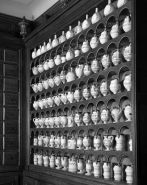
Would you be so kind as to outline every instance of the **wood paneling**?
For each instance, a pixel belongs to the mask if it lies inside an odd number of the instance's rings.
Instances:
[[[1,76],[0,79],[0,90],[3,90],[3,80]]]
[[[18,106],[18,95],[15,94],[5,93],[5,105],[8,106]]]
[[[18,134],[18,122],[9,121],[8,123],[6,120],[5,125],[5,134]]]
[[[5,76],[8,77],[18,77],[19,73],[18,70],[19,70],[17,65],[12,65],[7,64],[3,65],[5,66]]]
[[[5,136],[5,150],[14,150],[18,149],[18,137],[15,137]]]
[[[3,66],[1,62],[0,64],[0,76],[2,76],[3,70]]]
[[[0,48],[0,61],[3,61],[4,59],[4,49],[2,48]]]
[[[10,79],[6,78],[4,79],[5,85],[5,90],[7,91],[11,91],[18,92],[18,80],[16,79]]]
[[[12,152],[4,152],[4,160],[5,158],[4,163],[6,165],[17,165],[18,163],[18,152],[14,152],[10,151]]]
[[[19,62],[19,58],[18,51],[6,50],[5,51],[5,61],[9,62],[18,63]]]
[[[0,121],[4,120],[3,119],[3,109],[4,108],[0,107]]]
[[[3,134],[3,122],[0,122],[0,134]]]
[[[0,150],[3,150],[3,138],[4,137],[0,136]]]
[[[9,108],[5,108],[5,120],[12,120],[10,121],[14,120],[18,120],[18,109],[14,108],[15,109]]]
[[[3,153],[4,152],[0,151],[0,165],[2,165],[3,157]]]
[[[1,91],[0,93],[0,106],[4,105],[3,104],[3,95]]]

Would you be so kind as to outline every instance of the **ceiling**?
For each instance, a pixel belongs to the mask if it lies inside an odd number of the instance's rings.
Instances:
[[[24,16],[29,20],[34,20],[36,19],[47,10],[57,2],[59,0],[0,0],[0,13],[6,14],[22,18]]]

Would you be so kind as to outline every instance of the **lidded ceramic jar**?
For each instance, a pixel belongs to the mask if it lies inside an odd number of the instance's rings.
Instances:
[[[52,154],[51,155],[49,158],[49,162],[50,168],[54,168],[55,166],[55,156],[56,155]]]
[[[95,135],[93,138],[93,144],[95,149],[93,150],[101,150],[102,146],[101,148],[102,143],[101,140],[101,136],[99,135]]]
[[[128,144],[129,142],[129,151],[133,151],[132,144],[133,144],[132,141],[132,135],[130,135],[130,138]]]
[[[68,121],[68,127],[73,127],[74,125],[74,117],[72,113],[70,112],[69,112],[67,117]]]
[[[65,63],[66,61],[66,56],[65,52],[62,52],[61,55],[61,59],[62,63]]]
[[[43,146],[43,133],[41,132],[38,136],[38,146]]]
[[[48,167],[49,165],[49,158],[47,152],[47,150],[43,156],[43,163],[44,167]]]
[[[79,171],[76,173],[83,174],[85,172],[84,167],[84,163],[82,158],[79,158],[77,162],[77,167]]]
[[[37,57],[36,48],[34,48],[34,51],[32,53],[32,59],[36,58]]]
[[[86,160],[86,171],[85,175],[89,176],[92,175],[92,168],[93,170],[92,165],[93,164],[91,159],[87,159],[89,160]]]
[[[49,137],[47,133],[43,136],[43,143],[44,147],[48,147],[50,138]]]
[[[72,91],[68,91],[66,97],[67,95],[67,98],[69,102],[69,103],[73,103],[74,97],[74,93]]]
[[[61,142],[61,138],[58,134],[56,137],[55,135],[55,144],[56,148],[60,148]]]
[[[33,141],[33,145],[36,146],[38,145],[38,138],[36,134],[35,133]]]
[[[83,64],[80,64],[76,66],[75,71],[77,77],[80,78],[81,78],[83,74],[83,70],[84,66]]]
[[[67,125],[67,117],[66,113],[63,113],[62,111],[60,118],[60,122],[63,128],[64,127]]]
[[[38,67],[34,66],[32,69],[32,71],[33,75],[37,75],[38,73]]]
[[[54,118],[54,122],[56,127],[59,128],[60,126],[60,122],[61,124],[60,120],[60,116],[57,114],[59,113],[57,113]]]
[[[67,102],[67,97],[66,93],[62,93],[60,96],[61,100],[63,103],[64,104],[68,103]]]
[[[33,121],[37,129],[38,128],[40,127],[39,124],[39,119],[37,118],[33,118]]]
[[[115,165],[113,168],[114,174],[114,180],[118,182],[120,182],[122,179],[122,167],[118,164],[119,165]]]
[[[97,47],[99,43],[99,41],[95,32],[94,35],[91,39],[90,42],[90,47],[93,49]]]
[[[74,33],[71,26],[69,26],[69,29],[66,33],[66,39],[69,39],[74,36]]]
[[[65,135],[61,135],[61,148],[64,149],[66,148],[67,144],[67,136]]]
[[[89,76],[91,73],[91,68],[89,64],[87,62],[84,66],[83,72],[85,76]]]
[[[66,54],[66,60],[68,61],[74,58],[74,52],[73,52],[71,47],[70,47]]]
[[[57,39],[57,35],[54,35],[54,38],[52,42],[52,46],[53,48],[59,45],[59,40]]]
[[[99,94],[99,88],[97,83],[93,83],[90,88],[90,92],[93,98],[97,98],[97,97]]]
[[[69,136],[68,139],[68,149],[76,149],[77,145],[76,138],[73,136]]]
[[[48,80],[46,79],[44,80],[42,80],[43,88],[47,90],[49,87]]]
[[[131,72],[130,72],[126,73],[126,74],[124,78],[123,84],[126,90],[129,91],[131,90],[132,84],[131,76]]]
[[[53,115],[52,114],[49,118],[49,124],[51,128],[54,128],[55,124],[55,120]]]
[[[60,75],[60,79],[63,84],[65,84],[66,80],[66,76],[65,71],[61,71]]]
[[[94,125],[97,125],[100,119],[100,115],[98,110],[94,107],[94,108],[91,115],[91,120],[93,121]]]
[[[132,184],[133,182],[133,167],[131,166],[127,166],[125,170],[126,174],[126,180],[128,184]]]
[[[54,57],[54,61],[56,65],[60,65],[62,63],[61,56],[59,54]]]
[[[80,101],[81,97],[81,90],[77,87],[74,93],[74,98],[78,103]]]
[[[84,30],[88,28],[89,26],[90,28],[91,22],[88,17],[88,14],[86,14],[86,19],[83,21],[82,26],[83,31]]]
[[[116,106],[117,107],[114,106],[111,110],[111,115],[114,121],[113,123],[117,123],[119,120],[122,112],[121,108]]]
[[[43,64],[39,64],[38,67],[37,65],[39,73],[42,73],[44,70]]]
[[[84,85],[83,89],[82,94],[84,98],[84,99],[88,100],[90,97],[90,93],[89,86],[88,85]]]
[[[37,51],[36,55],[39,56],[41,53],[41,45],[40,45]]]
[[[81,126],[82,122],[82,113],[79,111],[80,112],[76,111],[75,113],[74,120],[77,126]]]
[[[100,163],[101,162],[95,161],[93,163],[93,171],[94,177],[100,177],[101,172]]]
[[[78,136],[77,141],[77,149],[81,150],[83,147],[83,137],[82,136]]]
[[[66,38],[65,33],[66,32],[62,31],[62,34],[59,39],[59,44],[60,44],[66,41]]]
[[[84,54],[85,53],[89,51],[90,49],[89,43],[88,40],[85,39],[85,40],[82,45],[81,50]]]
[[[39,92],[38,91],[38,84],[32,84],[30,85],[35,93]]]
[[[121,87],[119,82],[118,77],[117,78],[114,74],[114,76],[112,76],[110,83],[110,91],[114,94],[116,94],[120,91]]]
[[[110,113],[108,108],[102,108],[100,116],[103,123],[106,124],[107,124],[108,120],[109,122],[110,117]]]
[[[54,59],[50,58],[48,62],[48,64],[49,68],[53,68],[55,66]]]
[[[115,138],[116,142],[116,148],[115,146],[116,150],[117,151],[123,151],[124,150],[125,142],[125,138],[123,134],[117,134]]]
[[[125,33],[126,32],[127,32],[131,30],[131,20],[129,16],[126,16],[126,17],[123,22],[122,27]]]
[[[132,119],[132,108],[130,104],[126,104],[128,105],[125,105],[124,110],[124,114],[126,118],[126,121],[131,121]]]
[[[123,47],[122,53],[124,58],[127,62],[131,61],[132,56],[131,49],[131,43],[128,45]]]
[[[37,85],[38,91],[42,92],[41,91],[43,90],[43,86],[42,82],[39,82]]]
[[[86,135],[85,135],[83,139],[83,142],[84,150],[89,150],[90,149],[92,144],[92,140],[90,136]]]
[[[47,44],[47,51],[51,49],[52,49],[52,42],[50,38],[49,41]]]
[[[93,73],[97,73],[100,69],[99,63],[97,59],[95,58],[91,63],[91,69]]]
[[[82,22],[78,21],[78,25],[76,27],[76,34],[80,33],[83,29],[82,28],[81,23]]]
[[[43,62],[43,66],[44,70],[48,70],[49,69],[48,60],[49,62],[48,58],[47,60]]]
[[[53,97],[51,96],[47,98],[47,103],[49,107],[53,107],[54,103]]]
[[[54,83],[57,85],[55,86],[59,86],[61,82],[60,76],[59,72],[54,78]]]
[[[100,36],[99,39],[101,44],[102,44],[106,43],[109,39],[109,35],[106,29],[106,26],[103,32],[102,31]]]
[[[111,60],[114,66],[116,66],[120,64],[122,60],[122,55],[119,50],[118,47],[116,50],[112,51],[111,56]]]
[[[118,0],[117,3],[117,8],[119,8],[128,2],[128,0]]]
[[[98,7],[97,9],[96,7],[95,12],[92,17],[91,20],[92,24],[96,23],[97,22],[101,19],[101,15],[98,11]]]
[[[73,173],[77,172],[77,158],[76,160],[75,156],[73,156],[69,158],[68,165],[69,163],[68,171]]]
[[[42,109],[44,108],[43,100],[41,99],[38,100],[38,104],[41,110]]]
[[[34,101],[33,104],[34,109],[37,110],[38,110],[39,104],[39,102],[38,101]]]
[[[105,79],[101,81],[100,86],[100,91],[103,96],[106,96],[107,95],[109,90],[108,87],[108,83]]]
[[[61,156],[57,156],[55,159],[55,163],[57,167],[55,168],[58,170],[60,170],[62,166],[61,165]]]
[[[111,63],[109,54],[104,54],[101,58],[101,62],[104,70],[108,69],[110,67]]]
[[[68,82],[70,82],[75,80],[76,78],[76,76],[74,72],[73,73],[73,68],[72,68],[70,69],[69,70],[69,71],[66,76],[67,83]]]
[[[54,147],[55,143],[55,136],[52,134],[51,133],[50,140],[50,144],[49,142],[50,147]]]
[[[115,25],[113,25],[111,29],[110,34],[112,38],[113,39],[119,36],[120,34],[120,30],[118,20],[117,20]]]
[[[108,3],[104,9],[104,15],[106,16],[114,11],[115,8],[114,7],[111,2],[111,0],[108,0]]]
[[[104,135],[103,139],[103,143],[106,149],[104,150],[108,151],[112,150],[114,138],[114,136],[110,135]]]
[[[47,128],[51,127],[49,125],[49,117],[46,117],[44,123],[45,121],[45,124],[46,128]]]
[[[46,43],[44,42],[41,48],[41,53],[42,55],[45,51],[46,53],[47,48],[46,47]]]
[[[39,117],[39,122],[40,128],[44,128],[45,126],[45,118],[41,117],[40,119]]]
[[[34,153],[34,160],[33,158],[34,162],[34,165],[38,165],[38,153]]]
[[[67,171],[68,167],[68,160],[67,156],[63,156],[65,157],[61,157],[61,164],[63,168],[62,170],[65,171]]]
[[[81,52],[81,50],[79,48],[78,42],[77,44],[74,51],[75,57],[76,57],[80,56]]]
[[[86,126],[90,124],[90,120],[91,121],[89,112],[86,110],[83,114],[83,119],[82,117],[83,122]]]
[[[56,105],[59,106],[61,102],[60,95],[57,94],[57,95],[53,97],[53,99]]]
[[[38,166],[42,166],[43,162],[43,157],[42,152],[41,150],[38,154]]]

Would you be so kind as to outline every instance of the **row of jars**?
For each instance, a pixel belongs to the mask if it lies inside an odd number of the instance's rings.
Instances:
[[[57,114],[54,116],[52,115],[48,117],[44,118],[43,117],[39,118],[33,118],[33,121],[37,129],[38,128],[52,128],[69,127],[73,127],[75,122],[76,126],[90,125],[107,124],[108,124],[110,119],[114,121],[112,122],[115,123],[119,122],[121,116],[124,115],[125,117],[125,121],[127,122],[132,120],[132,108],[130,104],[126,104],[124,108],[122,110],[120,107],[114,106],[111,110],[111,111],[107,108],[102,108],[102,110],[100,111],[96,109],[92,111],[92,113],[85,111],[82,115],[82,112],[78,111],[75,112],[75,114],[70,114],[66,115],[65,113],[60,114],[62,115]]]
[[[104,136],[98,135],[92,136],[94,137],[85,134],[85,136],[77,136],[77,139],[74,135],[70,136],[59,134],[56,135],[52,134],[49,137],[47,132],[44,136],[42,132],[38,135],[39,136],[35,135],[33,141],[33,145],[36,146],[51,147],[65,149],[90,150],[96,150],[96,151],[100,150],[109,151],[113,150],[118,151],[123,151],[127,150],[132,151],[132,140],[131,136],[128,142],[126,138],[125,139],[125,135],[121,134],[117,134],[116,136],[112,135],[105,134]]]
[[[39,48],[36,52],[36,47],[32,53],[32,57],[33,59],[45,52],[57,46],[68,39],[70,39],[70,38],[91,26],[91,24],[93,24],[97,22],[101,19],[102,15],[98,12],[98,8],[96,8],[95,12],[90,21],[88,14],[86,14],[86,18],[81,25],[80,21],[78,21],[78,24],[75,30],[76,30],[76,34],[70,25],[68,30],[65,35],[64,31],[62,31],[62,35],[61,35],[58,40],[57,35],[55,35],[53,40],[49,39],[49,41],[47,45],[46,45],[45,41],[42,47],[41,44]],[[126,17],[123,22],[122,27],[125,33],[131,30],[131,21],[129,16],[126,16]],[[111,37],[113,38],[117,37],[120,33],[120,29],[117,21],[116,24],[112,26],[112,28],[110,32]],[[112,3],[111,4],[111,0],[108,0],[108,3],[104,10],[104,15],[106,16],[115,10],[115,9]],[[99,39],[101,44],[104,44],[109,38],[109,36],[106,30],[106,28],[101,34]],[[122,0],[125,1],[121,4],[123,5],[126,3],[127,3],[128,0]],[[95,42],[95,38],[91,41],[94,42]],[[121,0],[120,0],[118,1],[123,1]]]
[[[70,91],[63,93],[56,93],[56,95],[52,96],[47,97],[49,98],[44,98],[36,100],[34,100],[33,105],[33,107],[35,110],[42,109],[55,106],[59,106],[62,104],[72,103],[81,101],[82,99],[87,100],[88,100],[91,98],[96,98],[102,96],[107,96],[110,91],[112,94],[116,94],[119,92],[121,92],[121,85],[118,79],[117,78],[113,78],[115,79],[111,80],[110,85],[108,85],[108,82],[104,80],[104,81],[101,82],[100,87],[99,87],[97,83],[94,82],[91,86],[85,85],[84,84],[83,89],[76,88],[74,91]],[[131,90],[131,85],[132,87],[131,80],[131,74],[127,74],[129,75],[126,75],[124,81],[123,80],[123,85],[128,92]]]
[[[78,78],[79,78],[83,75],[87,76],[91,74],[93,71],[93,73],[97,73],[100,69],[102,65],[102,69],[105,70],[109,68],[109,67],[113,65],[116,66],[120,64],[123,60],[123,57],[127,62],[131,61],[131,43],[123,47],[122,51],[121,53],[119,49],[117,49],[111,52],[111,54],[104,54],[100,59],[100,61],[99,62],[96,58],[91,61],[89,65],[88,61],[86,64],[80,64],[76,67],[76,71],[75,71]],[[38,64],[38,65],[33,67],[32,69],[32,73],[35,75],[36,75],[43,72],[49,70],[47,69],[51,69],[56,65],[60,65],[60,64],[70,60],[80,55],[80,51],[76,46],[75,51],[75,55],[72,48],[69,49],[66,54],[59,54],[57,55],[53,58],[48,59],[42,63]],[[83,51],[89,51],[89,49],[85,50]],[[79,67],[81,71],[80,73],[79,71]]]
[[[83,64],[79,65],[75,68],[75,72],[72,67],[66,75],[65,72],[66,71],[60,71],[62,72],[54,77],[52,76],[48,78],[47,78],[44,80],[42,80],[38,83],[31,84],[32,89],[35,93],[43,91],[44,89],[47,90],[50,88],[55,88],[53,87],[58,86],[62,83],[63,84],[67,84],[65,83],[70,82],[76,80],[76,75],[79,79],[80,78],[83,76]],[[113,75],[111,78],[110,86],[110,90],[115,94],[119,91],[121,86],[120,85],[119,80],[117,75]],[[123,81],[123,85],[129,92],[131,89],[131,72],[125,72]],[[103,93],[103,89],[107,89],[105,90],[108,91],[108,89],[109,89],[107,80],[105,79],[106,80],[102,80],[100,86],[100,90],[102,94],[104,96],[103,94],[107,94],[107,91],[106,93]],[[88,64],[84,65],[86,66],[84,74],[85,76],[89,76],[91,73],[91,71]],[[93,92],[93,88],[97,89],[96,85],[92,84],[91,88]],[[95,90],[97,91],[99,90]]]
[[[54,154],[51,154],[49,157],[47,153],[46,152],[43,156],[42,150],[41,152],[35,153],[34,154],[33,160],[34,164],[35,165],[47,167],[54,168],[58,170],[68,171],[69,172],[81,174],[86,174],[84,175],[89,176],[94,175],[94,177],[99,178],[101,177],[107,180],[113,179],[118,182],[125,180],[128,184],[132,184],[133,182],[133,167],[132,165],[128,165],[124,166],[120,164],[115,164],[108,162],[101,162],[96,160],[92,160],[90,159],[86,160],[82,158],[77,159],[75,156],[68,157],[66,156],[56,156],[56,158]],[[125,179],[122,178],[126,177],[125,178]]]

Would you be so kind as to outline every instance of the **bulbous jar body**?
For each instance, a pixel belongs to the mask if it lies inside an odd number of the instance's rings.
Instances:
[[[104,108],[105,109],[102,109],[100,116],[103,123],[106,124],[109,120],[110,119],[109,110]]]
[[[113,123],[117,123],[119,120],[121,113],[121,109],[118,107],[113,107],[113,109],[111,111],[111,115],[114,121]]]
[[[98,13],[98,7],[97,9],[96,7],[95,12],[92,17],[91,20],[92,24],[96,23],[97,22],[101,19],[101,15],[102,14]]]
[[[68,61],[74,58],[74,53],[70,47],[66,54],[66,60]]]
[[[61,102],[60,96],[58,95],[54,97],[54,101],[57,106],[59,106]]]
[[[113,12],[115,9],[111,2],[111,0],[108,0],[108,3],[104,9],[104,15],[106,16]]]
[[[121,135],[117,134],[116,138],[115,136],[116,144],[116,151],[123,151],[125,143],[125,139],[124,135],[120,134]]]
[[[83,31],[84,30],[88,28],[89,26],[90,28],[91,22],[88,17],[88,14],[86,14],[86,19],[83,21],[82,26]]]
[[[131,74],[127,75],[126,75],[124,80],[123,83],[124,86],[127,91],[130,91],[132,86],[131,78]]]
[[[43,155],[43,163],[44,167],[48,167],[49,165],[49,157],[47,155]]]
[[[64,31],[62,31],[62,34],[59,39],[59,44],[60,44],[66,41],[66,37]]]
[[[71,114],[67,116],[68,122],[68,127],[73,127],[74,125],[74,118],[72,114]]]
[[[70,159],[69,157],[69,163],[68,161],[69,165],[69,169],[68,167],[69,172],[75,173],[76,171],[77,173],[77,161],[75,157],[73,155]]]
[[[78,173],[81,174],[85,173],[84,172],[84,167],[83,160],[81,159],[79,159],[77,163],[77,167],[79,171]]]
[[[76,34],[80,33],[83,29],[82,28],[80,21],[78,21],[78,24],[76,28]]]
[[[47,80],[50,87],[53,88],[55,84],[54,79],[55,78],[51,77]]]
[[[44,70],[48,70],[49,68],[48,64],[48,60],[46,60],[45,62],[44,60],[43,66]]]
[[[36,48],[34,48],[34,51],[32,53],[32,59],[36,58],[37,57]]]
[[[93,98],[97,98],[97,97],[99,94],[99,87],[97,85],[93,84],[92,83],[90,90],[90,92]]]
[[[41,99],[42,100],[38,100],[39,107],[42,109],[44,108],[43,100]]]
[[[59,40],[57,39],[57,35],[55,35],[53,41],[52,42],[52,46],[53,48],[57,46],[58,44],[59,46]]]
[[[104,179],[110,179],[111,175],[111,171],[110,173],[111,168],[109,163],[104,162],[103,167],[103,173]]]
[[[97,110],[95,110],[92,112],[91,119],[95,125],[97,125],[100,119],[99,111]]]
[[[83,71],[83,72],[85,76],[89,76],[91,73],[91,67],[87,64],[85,64]]]
[[[43,162],[43,155],[42,154],[38,154],[38,166],[42,166]]]
[[[92,142],[92,141],[90,136],[84,136],[83,143],[83,144],[85,150],[89,150],[91,146]]]
[[[40,46],[37,51],[36,54],[36,56],[39,56],[41,53],[41,46]]]
[[[95,148],[95,150],[101,150],[101,137],[99,135],[95,135],[93,139],[93,144]]]
[[[78,103],[80,101],[81,97],[81,93],[79,89],[76,89],[74,93],[74,98]]]
[[[64,104],[68,103],[67,102],[67,97],[66,93],[62,93],[64,94],[61,94],[61,100],[63,103]]]
[[[52,97],[48,97],[47,99],[47,103],[49,107],[53,107],[54,103],[54,101]]]
[[[55,143],[55,137],[56,136],[52,135],[50,137],[50,144],[49,142],[50,147],[54,147]]]
[[[38,91],[38,84],[32,84],[31,86],[34,92],[37,93]]]
[[[102,44],[106,43],[109,39],[109,36],[106,30],[104,30],[101,34],[99,38],[101,44]]]
[[[131,121],[132,119],[132,109],[131,105],[126,105],[124,109],[124,114],[126,118],[126,121]]]
[[[55,142],[56,148],[60,148],[61,142],[61,137],[60,136],[56,136],[55,138]]]
[[[69,29],[66,33],[66,39],[69,39],[74,36],[74,33],[71,26],[69,26]]]
[[[71,68],[71,71],[68,72],[66,76],[67,83],[68,82],[70,82],[75,80],[76,78],[75,74],[72,70]]]
[[[38,146],[43,146],[43,136],[42,135],[38,135]]]
[[[83,121],[85,125],[89,125],[90,123],[90,119],[91,121],[90,116],[88,112],[85,112],[83,116]]]
[[[49,136],[45,135],[44,137],[43,135],[43,141],[44,147],[48,147],[50,139]]]
[[[93,73],[97,73],[98,72],[100,68],[99,63],[97,59],[94,59],[91,64],[91,71],[92,69]]]
[[[69,103],[73,103],[74,97],[74,93],[69,91],[67,94],[67,98],[69,102]]]
[[[127,62],[131,61],[132,56],[131,49],[131,43],[128,45],[123,47],[122,53],[124,58]]]
[[[85,40],[82,45],[81,50],[84,54],[85,53],[89,51],[90,49],[90,47],[88,41],[89,40]]]
[[[54,128],[55,124],[55,120],[54,117],[50,117],[49,120],[49,124],[51,128]]]
[[[54,83],[55,81],[56,86],[59,86],[61,82],[60,75],[56,75],[54,78]]]
[[[82,96],[83,94],[83,96],[87,101],[90,97],[90,91],[88,87],[86,85],[83,89]]]
[[[120,29],[118,23],[116,23],[116,24],[112,26],[110,33],[110,34],[113,39],[119,36],[120,34]]]
[[[91,160],[87,160],[86,165],[86,172],[88,172],[84,175],[90,176],[92,173],[92,161]]]
[[[102,65],[104,69],[105,70],[109,68],[111,63],[110,60],[110,56],[107,54],[106,54],[102,56],[101,61]]]
[[[38,154],[36,153],[34,153],[34,165],[38,165]]]
[[[53,59],[49,59],[48,64],[49,68],[53,68],[55,65],[54,60]]]
[[[40,93],[43,89],[43,85],[42,82],[39,82],[37,86],[39,92],[40,90]]]
[[[113,167],[114,175],[114,180],[118,182],[120,182],[122,179],[122,167],[118,165],[116,165]]]
[[[67,171],[68,167],[68,158],[66,157],[61,157],[61,164],[63,168],[62,170],[65,171]]]
[[[62,63],[61,58],[60,54],[59,56],[58,54],[55,58],[54,56],[54,61],[56,65],[60,65]]]
[[[103,143],[106,149],[104,150],[109,151],[112,149],[114,138],[114,136],[108,135],[104,135]]]
[[[126,17],[123,22],[122,27],[125,33],[126,32],[127,32],[131,30],[131,21],[129,17],[130,16],[126,16]]]
[[[58,128],[60,127],[60,117],[59,116],[55,116],[54,119],[55,126]]]
[[[80,136],[78,136],[77,143],[77,149],[81,150],[83,146],[83,138]]]
[[[76,139],[75,137],[72,137],[68,139],[68,149],[76,149],[77,144]]]
[[[125,170],[126,174],[126,180],[128,184],[132,184],[133,182],[133,167],[131,166],[127,166]]]
[[[100,91],[103,96],[106,96],[108,93],[108,85],[107,81],[103,81],[102,83],[101,81],[100,87]]]
[[[35,110],[38,110],[39,104],[39,102],[38,101],[34,101],[33,106]]]
[[[52,49],[52,43],[50,38],[49,41],[47,44],[47,51],[51,49]]]
[[[100,177],[100,162],[94,161],[93,164],[93,171],[94,177]]]
[[[37,118],[33,118],[33,121],[37,129],[38,128],[40,127],[39,124],[39,119]]]
[[[46,128],[49,128],[49,117],[45,118],[45,124]]]
[[[33,75],[37,75],[38,73],[38,67],[34,66],[32,69],[32,71]]]
[[[60,76],[60,80],[61,80],[64,85],[66,81],[66,78],[65,71],[61,71]]]
[[[122,60],[122,56],[118,48],[117,50],[113,51],[111,55],[111,60],[114,66],[116,66],[120,64]]]
[[[38,140],[37,136],[34,136],[33,143],[34,146],[37,146],[38,144]]]
[[[49,159],[50,163],[50,167],[53,168],[55,167],[55,157],[56,156],[52,155],[49,157],[50,161]]]
[[[128,2],[128,0],[118,0],[117,3],[117,8],[119,8]]]
[[[67,117],[65,115],[60,117],[60,122],[63,128],[64,127],[67,125]]]
[[[91,38],[90,45],[92,49],[93,49],[97,47],[99,43],[99,41],[96,35],[96,34]]]
[[[65,149],[67,145],[67,140],[66,136],[61,136],[61,148]]]
[[[41,48],[41,54],[45,52],[46,52],[47,48],[46,49],[46,44],[45,41]]]
[[[44,71],[43,64],[39,64],[38,67],[37,65],[39,73],[42,73]]]
[[[76,112],[78,113],[75,114],[74,120],[77,125],[77,126],[81,126],[82,121],[82,117],[81,113]]]
[[[47,79],[42,81],[43,87],[43,88],[47,90],[49,87],[48,80]]]
[[[79,64],[75,69],[76,76],[79,78],[81,78],[83,74],[83,68],[84,68],[83,64]]]
[[[118,80],[119,79],[112,79],[110,83],[110,89],[113,94],[117,94],[119,92],[120,88],[120,84]]]

